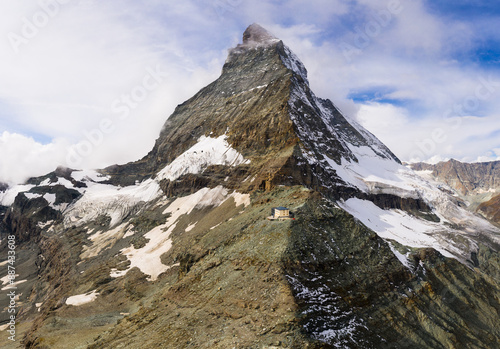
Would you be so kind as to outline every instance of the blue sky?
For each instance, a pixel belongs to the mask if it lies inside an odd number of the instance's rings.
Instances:
[[[500,9],[493,1],[356,0],[266,1],[231,0],[179,1],[154,0],[139,2],[131,0],[34,0],[22,2],[5,1],[0,4],[0,82],[0,181],[19,182],[30,176],[45,174],[59,165],[83,168],[97,168],[139,159],[150,150],[164,122],[176,106],[218,77],[229,48],[240,42],[243,30],[253,22],[259,23],[284,41],[301,59],[308,69],[311,86],[318,96],[330,99],[349,117],[357,120],[389,146],[404,161],[438,161],[453,158],[465,161],[487,161],[500,159],[500,114],[500,35],[498,28]]]

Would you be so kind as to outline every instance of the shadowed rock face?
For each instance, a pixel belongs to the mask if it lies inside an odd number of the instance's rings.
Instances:
[[[479,239],[467,265],[446,257],[430,248],[411,248],[383,239],[337,205],[350,197],[370,201],[382,209],[396,209],[444,225],[422,198],[391,193],[369,194],[345,182],[333,168],[325,165],[329,160],[341,166],[343,160],[358,161],[352,145],[373,151],[374,156],[396,163],[400,161],[375,137],[343,116],[331,101],[317,98],[309,87],[306,68],[284,44],[255,23],[244,32],[243,43],[230,50],[220,77],[177,108],[166,122],[151,152],[140,161],[101,170],[110,177],[101,182],[103,193],[114,185],[131,186],[112,191],[117,194],[134,188],[135,182],[154,177],[203,137],[226,137],[227,143],[247,160],[235,166],[212,164],[201,171],[159,181],[160,196],[126,210],[126,203],[113,201],[101,215],[88,222],[78,215],[65,226],[62,217],[68,212],[55,210],[42,196],[30,200],[21,192],[13,206],[5,210],[4,227],[22,238],[19,246],[23,277],[27,279],[19,320],[26,326],[19,328],[26,348],[322,348],[494,348],[500,339],[500,299],[498,246]],[[97,183],[72,178],[72,170],[61,169],[44,177],[31,179],[33,195],[54,194],[58,203],[78,204],[80,189]],[[158,257],[165,268],[154,281],[141,267],[133,267],[128,254],[145,247],[158,236],[170,239],[153,246],[157,249],[169,245]],[[274,223],[265,219],[272,207],[287,206],[294,214],[295,220]],[[185,211],[197,194],[214,191],[228,199],[214,204],[201,204],[213,196]],[[96,300],[80,306],[67,305],[68,296],[98,294]],[[109,225],[117,210],[122,218],[114,227]],[[60,182],[71,182],[75,190],[52,184]],[[38,223],[53,220],[50,229]],[[4,240],[0,252],[6,256],[7,247]],[[143,268],[156,262],[148,258]],[[93,202],[84,209],[92,210]]]
[[[291,227],[292,232],[284,259],[286,272],[301,313],[301,324],[312,337],[328,343],[333,347],[352,348],[440,348],[460,347],[487,348],[491,346],[495,347],[500,334],[497,320],[500,302],[495,300],[500,290],[498,283],[489,278],[500,271],[497,252],[493,252],[497,257],[486,257],[492,251],[487,248],[481,249],[478,255],[478,265],[482,266],[474,270],[456,261],[445,258],[433,249],[407,249],[409,264],[405,267],[391,256],[390,247],[365,227],[359,225],[348,215],[332,207],[327,202],[311,199],[300,211],[300,218]],[[485,309],[484,313],[473,310],[476,306]],[[485,291],[491,288],[494,297],[490,297]],[[480,297],[476,292],[484,293]]]

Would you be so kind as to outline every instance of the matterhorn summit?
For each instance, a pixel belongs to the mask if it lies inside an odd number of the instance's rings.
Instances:
[[[250,46],[269,45],[280,40],[273,35],[264,28],[258,24],[254,23],[247,28],[243,34],[243,43],[237,46],[240,47],[245,46]]]

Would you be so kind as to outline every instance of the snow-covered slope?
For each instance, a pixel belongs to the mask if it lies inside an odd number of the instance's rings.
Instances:
[[[249,163],[249,160],[245,160],[241,154],[239,153],[228,144],[226,134],[216,138],[202,136],[195,145],[183,153],[172,162],[160,171],[156,177],[158,180],[165,179],[172,181],[187,173],[191,173],[195,174],[203,172],[208,166],[213,165],[238,166],[239,164]]]
[[[238,200],[242,194],[236,193],[229,194],[227,189],[219,186],[212,189],[204,188],[189,196],[178,198],[169,204],[163,213],[170,215],[165,223],[156,227],[143,236],[150,241],[145,246],[137,249],[133,246],[126,248],[121,251],[127,258],[131,262],[128,268],[120,271],[116,270],[111,270],[111,277],[119,277],[125,275],[127,271],[134,267],[138,267],[142,272],[149,276],[150,280],[155,281],[158,275],[168,270],[171,266],[163,264],[160,257],[171,248],[171,242],[170,235],[176,227],[178,221],[181,216],[190,214],[195,208],[200,209],[207,207],[217,207],[230,198],[234,198],[237,206],[243,205],[248,207],[249,201],[249,194],[244,195],[246,198],[245,202]]]
[[[398,163],[392,159],[382,158],[369,147],[349,145],[350,149],[355,156],[357,161],[342,158],[341,165],[327,159],[328,166],[336,172],[343,181],[365,193],[372,194],[388,194],[403,198],[421,199],[428,205],[439,218],[441,222],[432,222],[415,216],[401,210],[380,209],[373,202],[357,198],[353,198],[337,203],[341,207],[356,217],[368,227],[385,239],[394,240],[401,244],[412,247],[433,247],[447,257],[455,257],[463,261],[470,259],[470,254],[477,249],[476,239],[481,236],[496,243],[500,243],[500,230],[481,217],[456,204],[455,198],[448,193],[418,175],[410,169]]]
[[[110,227],[113,227],[120,223],[132,210],[142,203],[147,203],[157,198],[161,192],[158,182],[152,179],[148,180],[134,186],[122,187],[113,186],[113,185],[88,182],[88,188],[83,192],[83,196],[68,208],[64,213],[64,221],[67,226],[72,225],[80,225],[88,223],[103,215],[111,217]]]
[[[22,184],[20,185],[16,185],[8,188],[3,192],[0,193],[0,205],[5,206],[10,206],[13,204],[16,197],[19,193],[28,191],[34,187],[34,185],[26,184]]]

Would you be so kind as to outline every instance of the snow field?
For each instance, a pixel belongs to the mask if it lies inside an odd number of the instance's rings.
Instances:
[[[243,156],[228,144],[226,134],[216,138],[207,137],[203,136],[199,138],[198,142],[179,156],[173,161],[159,172],[156,178],[157,180],[166,179],[172,181],[187,173],[191,173],[195,174],[203,172],[209,165],[216,165],[237,166],[241,164],[249,163],[249,160],[245,160]]]
[[[68,305],[78,306],[92,302],[96,299],[99,294],[94,289],[94,291],[86,293],[86,294],[75,295],[67,298],[66,303]]]

